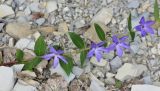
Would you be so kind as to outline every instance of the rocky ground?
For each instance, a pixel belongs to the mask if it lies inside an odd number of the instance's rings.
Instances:
[[[45,37],[47,44],[62,44],[66,48],[65,51],[72,51],[75,47],[65,34],[69,31],[73,31],[79,34],[84,35],[85,39],[90,39],[96,42],[100,41],[97,36],[95,32],[93,32],[94,28],[92,23],[96,22],[100,23],[102,27],[106,32],[123,34],[127,32],[127,19],[130,11],[132,14],[132,25],[134,26],[138,24],[140,18],[143,16],[147,19],[153,19],[153,8],[154,0],[1,0],[0,3],[0,64],[3,60],[4,65],[8,65],[8,62],[14,63],[15,57],[16,48],[24,50],[25,54],[25,60],[31,59],[36,56],[33,51],[36,39],[41,35]],[[21,71],[23,67],[23,64],[17,65],[19,64],[8,67],[0,66],[0,91],[152,91],[160,91],[160,70],[160,37],[160,27],[157,29],[155,29],[156,34],[153,36],[148,36],[141,38],[137,33],[134,43],[131,43],[131,53],[127,50],[121,59],[112,52],[104,59],[98,63],[95,57],[92,57],[83,69],[79,66],[80,64],[78,58],[79,54],[74,55],[76,65],[74,66],[73,71],[69,77],[65,73],[59,65],[56,69],[47,67],[47,61],[42,61],[36,68],[35,72],[25,71]]]

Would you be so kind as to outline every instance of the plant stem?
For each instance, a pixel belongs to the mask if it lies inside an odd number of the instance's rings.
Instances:
[[[76,50],[72,52],[67,52],[62,55],[68,55],[80,53],[83,51],[86,51],[90,49],[91,48],[83,48],[85,49]]]

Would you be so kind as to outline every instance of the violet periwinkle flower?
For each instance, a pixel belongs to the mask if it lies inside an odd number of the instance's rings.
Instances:
[[[140,24],[136,26],[135,29],[140,32],[141,32],[141,36],[143,37],[147,35],[147,33],[154,34],[154,30],[151,26],[156,22],[149,20],[151,21],[145,21],[145,19],[146,18],[142,17],[139,23]]]
[[[47,54],[41,57],[46,60],[50,60],[50,59],[54,58],[53,67],[56,68],[59,62],[59,60],[60,60],[67,64],[67,60],[65,59],[66,58],[61,55],[65,52],[61,50],[56,50],[52,47],[50,45],[49,50],[49,54]]]
[[[90,51],[88,52],[87,57],[90,58],[94,56],[95,56],[98,62],[100,62],[101,58],[103,57],[102,54],[103,52],[107,52],[107,53],[110,51],[106,50],[107,49],[103,46],[105,43],[106,42],[101,42],[97,44],[93,42],[92,41]]]
[[[127,40],[128,36],[124,36],[120,38],[117,37],[117,35],[113,35],[115,36],[112,36],[112,41],[113,43],[109,45],[110,46],[106,48],[111,51],[116,50],[116,54],[120,57],[122,57],[123,53],[123,48],[130,49],[129,43],[128,45],[126,42],[126,38]]]

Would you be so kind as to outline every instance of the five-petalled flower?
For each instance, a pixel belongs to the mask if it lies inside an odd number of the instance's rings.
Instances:
[[[151,21],[145,21],[145,19],[146,18],[142,17],[139,23],[139,25],[135,26],[135,29],[140,32],[142,37],[146,36],[148,34],[146,33],[154,34],[154,30],[151,26],[156,22],[149,20]]]
[[[91,45],[90,50],[87,55],[88,58],[90,58],[94,56],[95,56],[98,62],[100,62],[101,58],[103,58],[102,53],[104,52],[108,53],[110,51],[106,50],[107,49],[103,46],[105,43],[106,42],[102,42],[95,44],[97,43],[92,42]]]
[[[126,38],[127,40],[128,36],[124,36],[120,38],[117,37],[117,35],[113,35],[115,36],[112,36],[112,41],[113,43],[108,46],[107,49],[110,51],[116,50],[116,54],[120,57],[122,57],[123,53],[123,49],[122,51],[123,48],[129,49],[130,47],[128,43],[126,43]]]
[[[52,47],[50,45],[49,50],[49,54],[47,54],[41,57],[46,60],[50,60],[50,59],[54,58],[53,67],[56,68],[59,62],[59,60],[60,60],[67,64],[67,60],[65,59],[66,58],[61,55],[65,52],[61,50],[56,50]]]

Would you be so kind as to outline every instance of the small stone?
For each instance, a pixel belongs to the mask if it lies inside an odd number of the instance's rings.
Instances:
[[[34,49],[35,42],[31,39],[27,38],[23,38],[19,40],[18,41],[15,46],[17,48],[21,49],[22,50],[26,48],[27,49],[35,50]]]
[[[128,4],[128,8],[138,8],[140,4],[138,0],[134,0],[132,1]]]
[[[75,22],[75,26],[76,28],[80,28],[85,26],[85,20],[80,20]]]
[[[47,80],[47,85],[46,83],[40,91],[69,91],[67,87],[68,85],[68,84],[64,79],[63,77],[59,75],[56,75],[52,77]]]
[[[41,35],[38,31],[34,33],[33,36],[35,39],[36,41]]]
[[[121,60],[118,56],[114,58],[110,63],[111,69],[115,72],[120,66],[121,68],[122,62]]]
[[[97,57],[92,57],[90,60],[91,63],[97,66],[102,66],[100,67],[106,66],[107,62],[106,60],[102,59],[101,59],[99,63],[96,58]]]
[[[24,11],[25,15],[30,15],[31,13],[31,11],[29,7],[27,7]]]
[[[115,77],[117,79],[123,82],[126,80],[129,80],[139,76],[148,69],[147,68],[147,67],[143,65],[136,65],[128,63],[126,63],[120,68],[119,68],[117,73]]]
[[[106,80],[105,78],[105,83],[110,85],[114,85],[115,83],[115,79],[113,78],[107,78]]]
[[[130,46],[130,47],[134,54],[135,53],[136,54],[139,50],[139,45],[138,44],[134,44]]]
[[[63,32],[64,33],[68,32],[68,27],[66,22],[63,22],[59,24],[58,28],[58,32]]]
[[[24,54],[24,58],[23,59],[27,61],[30,60],[31,60],[36,57],[36,54],[31,50],[25,49],[23,50]]]
[[[100,86],[97,82],[93,80],[92,82],[91,80],[91,84],[90,87],[91,91],[106,91],[104,87]]]
[[[36,23],[40,26],[41,25],[45,22],[45,18],[40,18],[36,20]]]
[[[55,73],[57,73],[63,76],[64,78],[67,82],[68,83],[70,83],[75,77],[76,76],[72,73],[70,73],[69,77],[65,72],[60,65],[59,63],[58,66],[55,68],[50,68],[51,74],[51,75]]]
[[[150,76],[145,76],[147,77],[143,77],[143,80],[145,84],[152,84],[152,80]]]
[[[9,41],[8,47],[9,45],[9,47],[13,47],[14,45],[14,38],[10,38]]]
[[[18,73],[18,77],[22,78],[20,79],[28,78],[35,79],[33,78],[37,77],[35,73],[36,72],[32,72],[27,70],[25,71],[21,71],[23,72]]]
[[[153,54],[157,54],[158,52],[157,48],[155,47],[151,48],[152,55]]]
[[[150,85],[144,84],[146,85],[132,85],[131,91],[160,91],[160,87],[155,86],[151,85]]]
[[[18,81],[13,89],[13,91],[38,91],[36,88],[36,87],[30,85],[24,82],[23,83],[25,84],[22,84],[22,81],[18,80]]]
[[[46,67],[48,63],[48,61],[44,60],[43,60],[37,65],[36,69],[41,73],[43,73],[43,69],[46,68]]]
[[[53,27],[40,27],[40,28],[33,30],[36,31],[38,30],[42,35],[46,35],[45,36],[49,34],[54,34],[52,33],[56,31],[57,30]]]
[[[15,82],[13,70],[12,68],[3,66],[0,66],[0,82],[1,80],[0,85],[0,91],[11,91],[13,87]]]
[[[16,57],[15,59],[16,49],[14,48],[6,48],[4,49],[3,50],[3,62],[6,63],[15,61]]]
[[[58,6],[57,8],[57,4],[56,0],[54,0],[50,1],[52,0],[48,1],[46,7],[47,13],[50,13],[56,10],[57,10]]]
[[[84,70],[78,67],[74,66],[73,69],[73,74],[77,76],[78,78],[84,71]]]
[[[110,23],[111,20],[113,16],[113,10],[109,8],[105,8],[107,7],[103,8],[93,17],[93,18],[91,22],[93,23],[96,22],[100,22],[106,25],[109,23]]]
[[[5,24],[6,23],[0,23],[0,33],[2,31]]]
[[[0,7],[0,18],[6,17],[7,16],[15,14],[14,13],[13,9],[11,9],[13,8],[7,5],[1,4]]]
[[[33,4],[32,2],[29,6],[30,10],[33,12],[40,12],[39,3],[35,2]]]
[[[15,64],[17,65],[13,65],[12,68],[15,74],[16,73],[21,72],[22,68],[23,70],[24,64]]]
[[[8,23],[6,26],[6,32],[11,36],[15,38],[22,38],[26,37],[34,32],[29,29],[31,28],[30,24],[26,23],[20,23],[14,22],[12,23]]]

